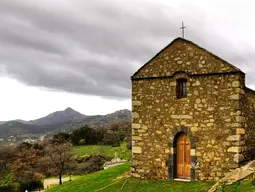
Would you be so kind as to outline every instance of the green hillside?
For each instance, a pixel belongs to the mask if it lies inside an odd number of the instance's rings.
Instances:
[[[128,163],[121,165],[104,170],[91,174],[85,176],[79,177],[75,180],[66,182],[61,186],[57,186],[47,191],[48,192],[111,192],[157,192],[155,191],[164,192],[202,192],[208,191],[215,182],[179,182],[167,181],[145,180],[139,179],[131,177],[127,178],[130,167]],[[244,192],[254,192],[254,188],[251,184],[252,177],[244,180],[245,181],[238,182],[230,186],[225,187],[218,191],[235,192]]]
[[[94,155],[92,154],[100,155],[98,154],[110,157],[112,157],[113,159],[115,151],[118,153],[118,157],[122,159],[130,160],[131,158],[131,150],[127,150],[127,143],[123,141],[119,147],[113,147],[109,145],[87,145],[77,146],[73,147],[73,152],[79,155],[79,156],[88,155]]]
[[[140,192],[153,192],[157,191],[168,192],[198,191],[207,191],[213,183],[209,182],[191,182],[189,183],[177,182],[145,180],[133,178],[121,177],[127,175],[127,172],[129,172],[130,165],[128,163],[123,165],[122,165],[111,168],[81,177],[73,181],[64,183],[62,186],[57,186],[47,191],[50,192],[61,192],[59,191],[68,192],[83,192],[81,191],[88,192],[96,191],[105,192],[116,192],[120,190],[123,185],[122,192],[133,192],[131,191]]]

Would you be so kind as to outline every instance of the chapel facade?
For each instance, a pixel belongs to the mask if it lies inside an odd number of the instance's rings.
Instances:
[[[228,172],[238,167],[245,161],[254,158],[255,146],[255,92],[245,86],[245,75],[241,70],[190,41],[178,37],[143,66],[131,77],[132,81],[132,157],[131,170],[132,176],[147,179],[171,180],[175,179],[188,180],[218,180]]]

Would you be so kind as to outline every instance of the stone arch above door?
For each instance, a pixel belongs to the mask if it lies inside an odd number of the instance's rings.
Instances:
[[[195,155],[196,145],[196,143],[198,139],[195,137],[194,137],[192,133],[187,127],[182,126],[180,127],[174,128],[172,132],[172,136],[170,138],[169,142],[170,152],[168,160],[168,174],[169,180],[173,180],[175,178],[176,172],[175,166],[176,156],[176,152],[175,154],[176,148],[175,139],[178,134],[179,133],[183,132],[184,133],[188,136],[190,141],[190,145],[191,149],[190,148],[191,161],[191,165],[190,176],[192,181],[194,181],[196,177],[195,176],[195,170],[197,166],[197,162],[196,161],[197,159]]]

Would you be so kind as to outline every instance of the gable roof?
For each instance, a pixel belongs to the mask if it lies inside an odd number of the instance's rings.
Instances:
[[[153,57],[141,67],[131,76],[131,79],[134,79],[135,75],[137,74],[148,64],[158,56],[165,50],[168,48],[177,41],[182,41],[186,43],[188,43],[206,52],[216,59],[221,61],[231,67],[235,69],[235,72],[242,72],[240,73],[244,74],[240,69],[233,65],[221,58],[211,52],[200,46],[194,43],[193,42],[180,37],[179,37],[175,39],[169,44],[164,48],[161,50]]]

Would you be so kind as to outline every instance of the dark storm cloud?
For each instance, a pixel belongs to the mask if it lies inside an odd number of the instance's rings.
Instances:
[[[252,51],[248,52],[243,51],[243,55],[239,56],[240,50],[233,47],[229,48],[230,42],[203,25],[206,21],[206,13],[193,6],[182,6],[182,11],[173,7],[160,4],[150,1],[129,1],[111,0],[107,1],[99,0],[88,1],[72,0],[48,0],[40,1],[25,0],[21,1],[13,0],[0,0],[0,67],[5,69],[0,71],[29,85],[49,88],[55,90],[60,90],[69,92],[101,96],[105,97],[130,98],[130,77],[138,68],[172,40],[180,34],[179,27],[180,22],[184,17],[188,22],[188,38],[221,56],[239,67],[249,67],[248,55],[251,60],[254,60]],[[247,49],[252,50],[248,43],[243,50]],[[198,30],[193,26],[202,26]]]

